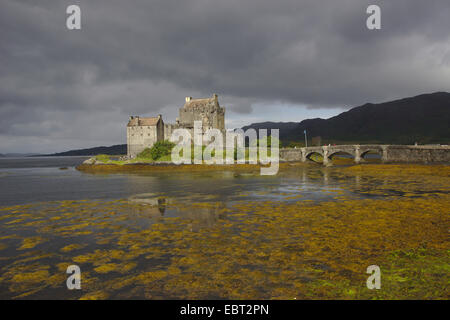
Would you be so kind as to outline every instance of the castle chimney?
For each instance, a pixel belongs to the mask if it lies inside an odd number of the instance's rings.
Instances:
[[[213,96],[214,100],[217,101],[218,101],[218,95],[214,93]]]
[[[185,98],[186,102],[190,102],[192,98],[193,97],[187,97]]]

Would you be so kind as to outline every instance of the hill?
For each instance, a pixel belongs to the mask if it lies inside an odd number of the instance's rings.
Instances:
[[[368,103],[351,109],[336,116],[328,119],[308,119],[295,124],[291,123],[271,123],[265,127],[269,129],[278,127],[280,131],[280,139],[285,143],[296,141],[303,142],[305,129],[309,139],[319,135],[322,139],[322,143],[371,143],[404,144],[446,143],[450,143],[450,93],[444,92],[438,92],[377,104]],[[265,123],[257,123],[242,128],[245,130],[249,128],[264,128]]]
[[[27,157],[38,156],[41,154],[33,153],[8,153],[4,154],[0,154],[0,157],[10,157],[8,158],[15,157]]]
[[[122,144],[120,145],[115,145],[107,147],[105,146],[96,147],[85,149],[72,150],[64,152],[46,155],[47,156],[86,156],[102,154],[113,155],[126,155],[127,153],[127,146],[126,144]]]

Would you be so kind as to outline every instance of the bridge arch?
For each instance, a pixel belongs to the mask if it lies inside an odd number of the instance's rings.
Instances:
[[[305,157],[307,159],[316,163],[323,163],[323,152],[317,151],[319,150],[313,150],[315,151],[310,151],[306,152]],[[317,158],[322,158],[322,161],[321,161]]]
[[[316,153],[322,156],[323,156],[323,152],[318,150],[310,150],[312,151],[307,151],[305,155],[307,158],[311,156],[312,154]]]
[[[377,156],[373,157],[376,159],[380,159],[381,160],[383,156],[383,150],[380,148],[369,148],[361,150],[361,154],[360,155],[361,159],[368,159],[365,157],[369,154],[373,154]]]
[[[349,161],[353,162],[355,158],[355,153],[349,150],[333,150],[329,153],[328,157],[329,161],[333,162],[334,161],[347,161],[345,162],[346,164],[348,160]],[[339,157],[341,159],[336,159]]]

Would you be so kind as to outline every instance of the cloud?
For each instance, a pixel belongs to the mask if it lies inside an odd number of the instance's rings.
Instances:
[[[161,113],[167,121],[173,121],[186,95],[200,97],[218,93],[222,104],[227,108],[227,116],[236,123],[240,115],[265,121],[277,115],[258,111],[258,106],[287,104],[313,110],[320,108],[347,108],[367,102],[376,102],[434,91],[448,91],[450,84],[450,6],[447,0],[428,2],[417,0],[377,1],[345,0],[304,1],[294,0],[184,0],[137,0],[126,2],[117,0],[77,1],[42,0],[38,1],[3,0],[0,18],[0,151],[24,151],[45,152],[69,149],[76,145],[93,146],[97,143],[112,144],[124,141],[124,123],[130,114],[152,115]],[[65,28],[66,6],[79,3],[82,13],[82,31],[70,31]],[[382,30],[370,31],[365,27],[366,9],[369,4],[379,4],[382,10]],[[20,137],[20,147],[10,142]]]

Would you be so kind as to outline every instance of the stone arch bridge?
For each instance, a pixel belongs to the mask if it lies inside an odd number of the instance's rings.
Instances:
[[[414,162],[419,163],[444,162],[450,162],[450,146],[434,145],[413,146],[403,145],[339,145],[335,146],[326,146],[310,147],[294,149],[280,149],[280,160],[285,161],[299,161],[306,162],[314,154],[318,154],[322,156],[324,165],[329,165],[333,156],[339,154],[346,154],[351,155],[356,163],[361,162],[365,155],[370,152],[374,153],[378,153],[381,157],[382,162]]]

